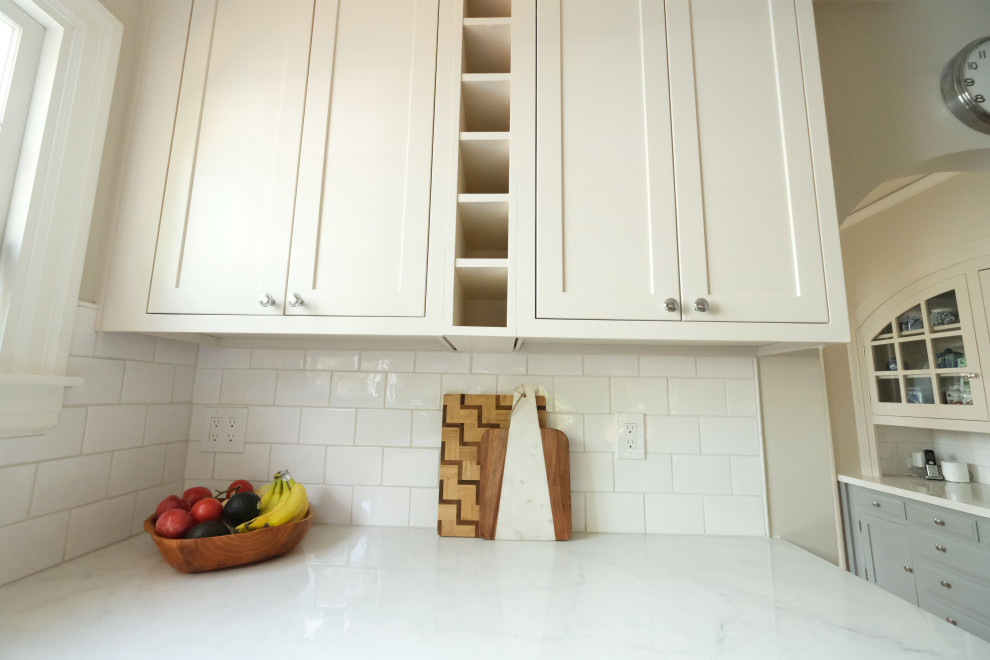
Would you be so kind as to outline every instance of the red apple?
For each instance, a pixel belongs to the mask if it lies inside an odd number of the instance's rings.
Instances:
[[[193,487],[188,489],[183,493],[182,497],[188,501],[191,506],[196,504],[199,501],[205,498],[210,498],[213,494],[211,489],[201,486],[197,487]]]
[[[196,502],[192,507],[190,512],[197,523],[209,521],[219,521],[222,517],[224,509],[223,504],[218,500],[214,498],[205,498]]]
[[[165,512],[172,509],[180,509],[187,512],[189,511],[191,507],[189,502],[183,498],[173,494],[168,496],[161,501],[155,511],[154,518],[156,520]]]
[[[161,514],[156,523],[155,528],[156,533],[162,537],[175,539],[182,538],[189,529],[196,524],[196,520],[188,511],[181,509],[170,509]]]

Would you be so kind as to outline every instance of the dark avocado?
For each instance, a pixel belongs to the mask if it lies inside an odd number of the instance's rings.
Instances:
[[[258,516],[260,511],[260,497],[252,492],[236,493],[226,503],[224,507],[223,522],[232,527],[236,527],[241,524],[251,520]]]
[[[185,538],[190,539],[205,538],[226,535],[230,534],[230,530],[221,521],[206,521],[195,525],[187,531]]]

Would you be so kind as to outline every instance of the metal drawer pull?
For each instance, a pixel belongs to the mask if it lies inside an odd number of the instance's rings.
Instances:
[[[288,303],[290,307],[298,307],[303,306],[305,302],[301,295],[297,293],[293,293]]]
[[[664,307],[665,311],[670,312],[675,312],[678,310],[679,306],[678,300],[674,298],[667,298],[664,303]]]
[[[260,306],[265,307],[271,307],[275,305],[276,301],[274,297],[269,293],[265,293],[260,296],[259,301]]]
[[[945,522],[943,520],[935,518],[934,520],[934,524],[938,526],[945,526]]]
[[[950,589],[952,585],[948,582],[944,580],[940,580],[940,585],[946,589]]]
[[[913,573],[913,568],[905,565],[903,568],[905,572],[909,573]]]
[[[944,553],[946,552],[946,548],[942,545],[936,544],[935,549],[940,552]]]
[[[703,298],[699,298],[695,300],[692,306],[693,310],[697,312],[703,313],[709,310],[709,301]]]
[[[872,506],[876,508],[880,508],[881,505],[876,501],[872,501]]]
[[[980,374],[974,373],[964,373],[959,375],[965,380],[973,380],[978,378]]]
[[[958,625],[956,620],[949,617],[946,617],[945,620],[949,623],[955,626]]]

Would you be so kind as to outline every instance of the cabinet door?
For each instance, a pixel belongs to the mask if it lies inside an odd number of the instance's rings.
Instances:
[[[297,207],[293,236],[287,296],[298,294],[305,303],[288,309],[288,313],[345,316],[424,316],[425,310],[438,15],[439,0],[335,0],[317,4]]]
[[[192,11],[148,308],[149,312],[216,314],[281,314],[281,299],[285,283],[303,117],[314,0],[195,0]],[[259,307],[259,295],[270,294],[278,300],[274,306]]]
[[[906,526],[868,515],[860,514],[859,519],[865,543],[863,548],[861,558],[868,574],[868,579],[888,591],[910,602],[917,604],[917,593],[908,534]]]
[[[828,322],[816,189],[814,182],[801,53],[794,0],[667,0],[671,102],[684,320],[696,321],[787,322]],[[691,301],[705,297],[711,306],[704,314],[691,309]],[[798,3],[804,11],[811,11],[811,0]]]
[[[538,318],[676,320],[681,316],[664,310],[664,299],[679,297],[664,11],[661,0],[540,0],[537,6],[537,182],[536,242],[537,284],[536,314]]]

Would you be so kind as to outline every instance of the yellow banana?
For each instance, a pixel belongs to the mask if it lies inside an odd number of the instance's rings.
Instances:
[[[281,500],[285,493],[283,480],[279,479],[273,482],[273,486],[269,493],[268,499],[262,498],[261,507],[259,511],[259,515],[265,515],[274,509]]]
[[[272,514],[267,522],[267,526],[278,526],[293,521],[300,514],[305,515],[305,512],[308,508],[308,499],[306,491],[303,485],[296,483],[290,479],[288,483],[290,489],[283,505],[279,506]]]
[[[277,489],[277,485],[274,481],[263,486],[256,491],[256,494],[261,498],[260,503],[261,511],[264,511],[276,493]]]
[[[272,521],[276,515],[280,521],[286,512],[291,493],[291,489],[294,483],[286,472],[278,481],[280,482],[275,486],[279,490],[280,496],[278,500],[269,502],[269,509],[253,519],[236,527],[233,532],[237,533],[251,531],[265,527],[271,526],[275,526]]]

